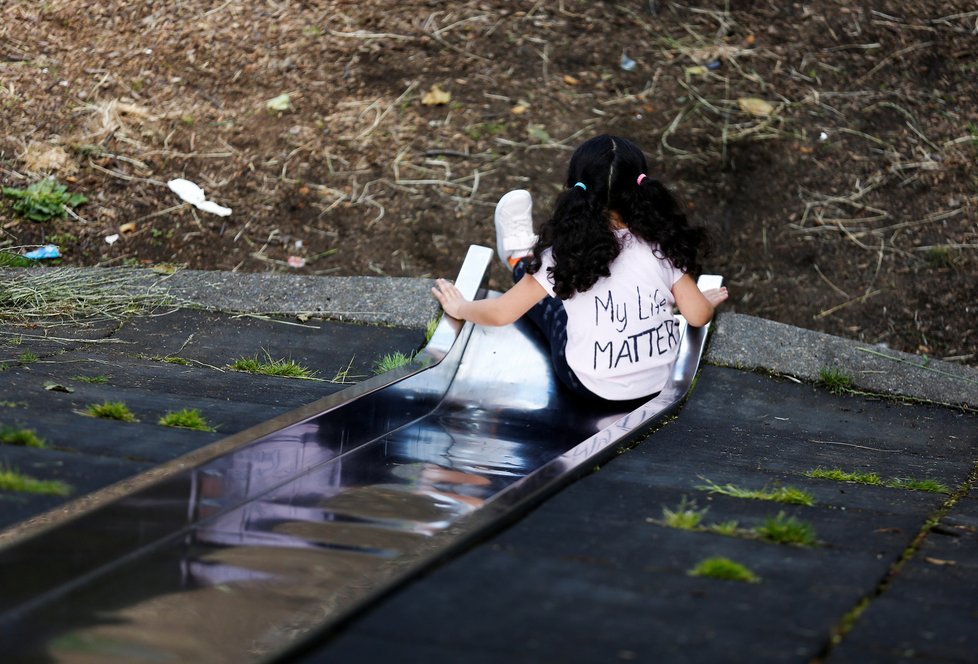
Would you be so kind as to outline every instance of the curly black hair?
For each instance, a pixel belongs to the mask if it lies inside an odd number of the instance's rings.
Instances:
[[[548,270],[553,281],[555,294],[563,300],[589,290],[599,278],[609,276],[611,263],[620,254],[621,246],[611,226],[610,214],[614,210],[633,234],[653,246],[677,268],[694,276],[699,272],[697,256],[706,239],[704,229],[691,226],[678,201],[660,181],[647,176],[638,183],[639,176],[647,172],[647,161],[641,149],[630,140],[610,135],[602,135],[590,139],[577,148],[570,161],[566,182],[567,189],[558,196],[551,216],[542,226],[532,254],[526,265],[527,272],[535,273],[541,269],[543,251],[551,248],[554,266]]]

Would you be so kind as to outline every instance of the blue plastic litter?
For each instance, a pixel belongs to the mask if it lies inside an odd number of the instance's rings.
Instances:
[[[56,245],[49,244],[32,251],[25,253],[24,257],[29,259],[36,260],[58,258],[61,256],[59,249]]]
[[[637,63],[626,54],[622,53],[620,61],[620,65],[623,70],[628,71],[633,71],[636,67]]]
[[[714,59],[706,64],[707,70],[715,70],[721,68],[721,61],[718,59]]]

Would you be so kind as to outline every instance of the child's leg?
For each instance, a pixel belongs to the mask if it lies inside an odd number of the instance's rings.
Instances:
[[[567,315],[562,303],[558,298],[548,296],[543,299],[524,315],[543,333],[549,344],[552,363],[556,377],[569,389],[578,396],[593,399],[599,398],[582,385],[566,361],[567,330]],[[513,278],[515,284],[525,275],[524,261],[520,260],[514,268]]]

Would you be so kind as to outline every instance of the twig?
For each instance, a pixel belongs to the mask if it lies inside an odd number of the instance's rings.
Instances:
[[[876,290],[864,294],[858,297],[821,312],[813,317],[815,319],[820,319],[829,316],[842,309],[854,304],[862,302],[882,292],[881,290]]]

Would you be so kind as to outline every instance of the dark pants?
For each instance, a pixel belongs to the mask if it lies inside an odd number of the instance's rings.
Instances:
[[[602,398],[590,391],[582,384],[569,366],[566,357],[567,333],[567,314],[560,299],[548,295],[534,306],[525,315],[543,334],[549,343],[551,359],[555,374],[562,384],[577,396],[593,400]],[[524,261],[520,260],[516,265],[513,274],[514,283],[520,281],[526,273]]]

